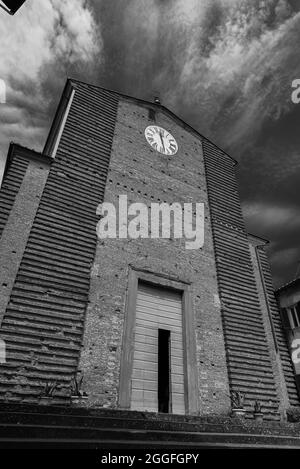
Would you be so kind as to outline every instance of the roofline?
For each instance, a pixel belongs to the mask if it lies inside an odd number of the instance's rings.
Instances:
[[[225,155],[233,161],[234,165],[238,165],[238,161],[217,145],[208,138],[203,135],[189,124],[182,119],[170,110],[165,106],[161,104],[155,103],[139,98],[129,95],[107,88],[102,87],[98,85],[87,83],[83,81],[69,77],[67,79],[67,83],[79,83],[85,85],[92,86],[96,88],[116,94],[116,95],[126,99],[132,100],[145,105],[150,105],[153,107],[157,107],[171,115],[174,118],[178,120],[184,124],[188,128],[203,139],[204,139],[215,146],[217,148]],[[66,89],[67,84],[64,88]]]
[[[50,164],[52,163],[52,159],[46,155],[33,149],[31,149],[22,145],[18,143],[12,142],[10,142],[6,160],[2,180],[4,180],[4,178],[11,164],[14,155],[17,151],[19,156],[22,156],[31,160],[35,160],[41,162]]]
[[[297,283],[300,282],[300,277],[298,277],[289,282],[283,285],[277,289],[276,289],[275,293],[277,294],[284,290],[285,290]]]
[[[68,105],[69,99],[73,89],[72,84],[72,80],[68,78],[65,84],[63,91],[52,122],[42,153],[47,156],[51,157],[51,152],[55,143],[56,137],[60,127],[60,125],[63,119],[65,111]]]
[[[266,245],[269,244],[270,244],[270,240],[268,240],[252,233],[249,233],[248,231],[247,235],[253,238],[258,239],[264,242],[262,243]]]

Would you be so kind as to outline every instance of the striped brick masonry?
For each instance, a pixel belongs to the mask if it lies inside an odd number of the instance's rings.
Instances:
[[[163,106],[147,102],[73,80],[68,80],[43,152],[39,153],[11,143],[7,165],[0,193],[0,282],[0,337],[7,343],[7,363],[0,366],[0,401],[36,404],[47,383],[56,381],[58,385],[53,403],[69,405],[70,382],[79,369],[83,374],[88,407],[116,408],[119,404],[120,366],[123,348],[122,342],[128,292],[128,274],[131,268],[191,285],[191,313],[195,321],[196,364],[198,415],[228,415],[230,410],[229,392],[240,391],[246,395],[246,408],[250,417],[256,399],[262,403],[265,419],[280,420],[288,406],[299,406],[293,371],[273,291],[267,258],[263,247],[252,248],[244,224],[237,187],[234,160]],[[95,210],[103,200],[114,202],[119,194],[127,194],[130,201],[202,202],[205,206],[205,241],[203,249],[188,253],[178,241],[136,240],[114,242],[97,240],[96,227],[99,220]],[[172,158],[162,157],[146,143],[143,130],[153,122],[170,130],[179,142],[179,152]]]

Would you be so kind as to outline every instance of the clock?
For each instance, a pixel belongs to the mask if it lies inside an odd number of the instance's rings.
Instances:
[[[176,141],[174,137],[166,130],[161,127],[154,125],[150,125],[145,130],[145,137],[150,146],[160,153],[171,156],[176,154],[178,150],[178,146]]]

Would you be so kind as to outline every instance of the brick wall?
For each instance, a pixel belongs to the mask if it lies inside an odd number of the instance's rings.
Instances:
[[[279,411],[284,418],[285,414],[285,410],[289,406],[288,393],[284,372],[282,358],[280,353],[281,345],[278,340],[276,332],[276,323],[274,323],[273,316],[274,308],[276,305],[272,283],[270,283],[270,277],[267,277],[262,260],[262,256],[264,256],[266,262],[267,258],[265,252],[265,243],[258,239],[250,235],[250,250],[260,303],[263,314],[263,319],[267,342],[271,359],[272,367],[272,373],[275,379],[277,390],[277,394],[279,398]],[[267,381],[265,383],[268,387],[267,376],[271,374],[271,369],[263,373],[257,372],[255,378],[259,386],[263,379]],[[268,262],[266,265],[268,268]]]
[[[31,218],[28,233],[23,252],[16,269],[6,307],[2,310],[3,318],[0,333],[7,345],[7,364],[1,365],[0,396],[1,400],[35,402],[47,384],[56,382],[59,386],[56,392],[56,400],[64,402],[72,379],[77,368],[90,281],[90,270],[94,257],[96,242],[96,209],[103,196],[112,141],[117,104],[117,97],[101,90],[95,93],[83,86],[76,94],[60,142],[57,153],[44,186],[36,212]],[[33,207],[29,197],[38,181],[33,184],[30,176],[26,185],[19,193],[21,203],[24,193],[29,193],[26,206],[28,211]],[[15,201],[10,211],[6,226],[12,225],[11,221],[18,217],[18,205]],[[11,230],[10,237],[23,236],[21,223],[16,230]],[[5,275],[5,265],[1,264],[1,268]],[[9,240],[9,232],[4,237]],[[1,240],[3,246],[4,231]]]
[[[135,240],[103,240],[98,242],[95,261],[93,266],[89,302],[86,319],[84,345],[80,366],[85,376],[85,389],[88,393],[90,404],[116,407],[118,404],[120,357],[122,350],[122,337],[129,266],[158,274],[162,274],[192,284],[193,297],[192,301],[196,324],[196,333],[200,413],[220,413],[229,411],[229,394],[225,355],[215,263],[201,140],[162,112],[157,111],[155,123],[172,133],[179,145],[178,153],[172,157],[166,157],[152,150],[144,138],[145,127],[155,122],[150,120],[147,108],[127,101],[121,101],[119,105],[108,178],[104,201],[118,203],[118,194],[127,195],[130,202],[143,202],[149,206],[151,202],[203,202],[205,206],[205,238],[204,247],[199,250],[185,250],[183,240],[153,240],[149,239]]]
[[[245,230],[237,191],[233,160],[163,108],[125,97],[91,86],[74,82],[75,94],[55,159],[46,178],[41,169],[31,164],[33,170],[39,172],[44,188],[36,186],[39,205],[33,204],[24,235],[18,261],[14,263],[15,273],[11,275],[9,295],[1,295],[7,303],[1,312],[3,319],[0,334],[8,341],[8,363],[1,369],[0,400],[35,402],[47,381],[57,381],[61,387],[56,397],[64,402],[72,378],[78,368],[83,372],[89,406],[117,407],[120,375],[120,361],[129,268],[136,268],[192,284],[192,311],[196,325],[197,365],[199,412],[203,414],[229,412],[229,388],[246,393],[248,410],[252,410],[255,399],[262,400],[267,418],[279,418],[278,407],[280,401],[268,341],[268,334],[257,287],[247,234]],[[96,227],[99,218],[96,214],[97,205],[103,201],[117,202],[117,196],[128,194],[128,202],[196,202],[205,204],[205,240],[203,248],[194,251],[185,249],[183,240],[97,240]],[[1,228],[12,226],[17,217],[17,197],[26,193],[30,199],[30,176],[24,188],[20,190],[28,162],[15,159],[0,194],[0,202],[6,206]],[[148,109],[156,109],[155,122],[170,131],[178,142],[180,151],[173,157],[162,156],[150,148],[144,137],[145,126],[154,123]],[[257,376],[266,376],[258,385]],[[10,238],[7,232],[2,240]],[[5,242],[2,247],[7,252]]]
[[[248,238],[244,225],[238,193],[234,162],[219,149],[210,142],[203,140],[205,162],[207,173],[207,181],[216,257],[218,277],[222,307],[222,313],[227,362],[231,391],[241,391],[245,396],[246,400],[245,404],[248,411],[252,413],[255,399],[261,403],[266,419],[279,419],[279,396],[273,372],[272,360],[266,333],[264,321],[264,315],[259,298]]]

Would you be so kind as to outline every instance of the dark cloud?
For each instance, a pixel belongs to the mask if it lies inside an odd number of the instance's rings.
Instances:
[[[95,58],[101,58],[102,43],[101,32],[84,0],[49,0],[41,2],[37,0],[31,0],[25,4],[17,15],[12,17],[2,12],[0,16],[0,78],[5,81],[7,89],[7,103],[0,106],[0,122],[2,131],[0,135],[0,175],[9,141],[13,140],[37,149],[41,149],[52,117],[51,113],[53,104],[57,102],[68,73],[73,71],[86,74],[90,79],[90,68],[102,61]]]

